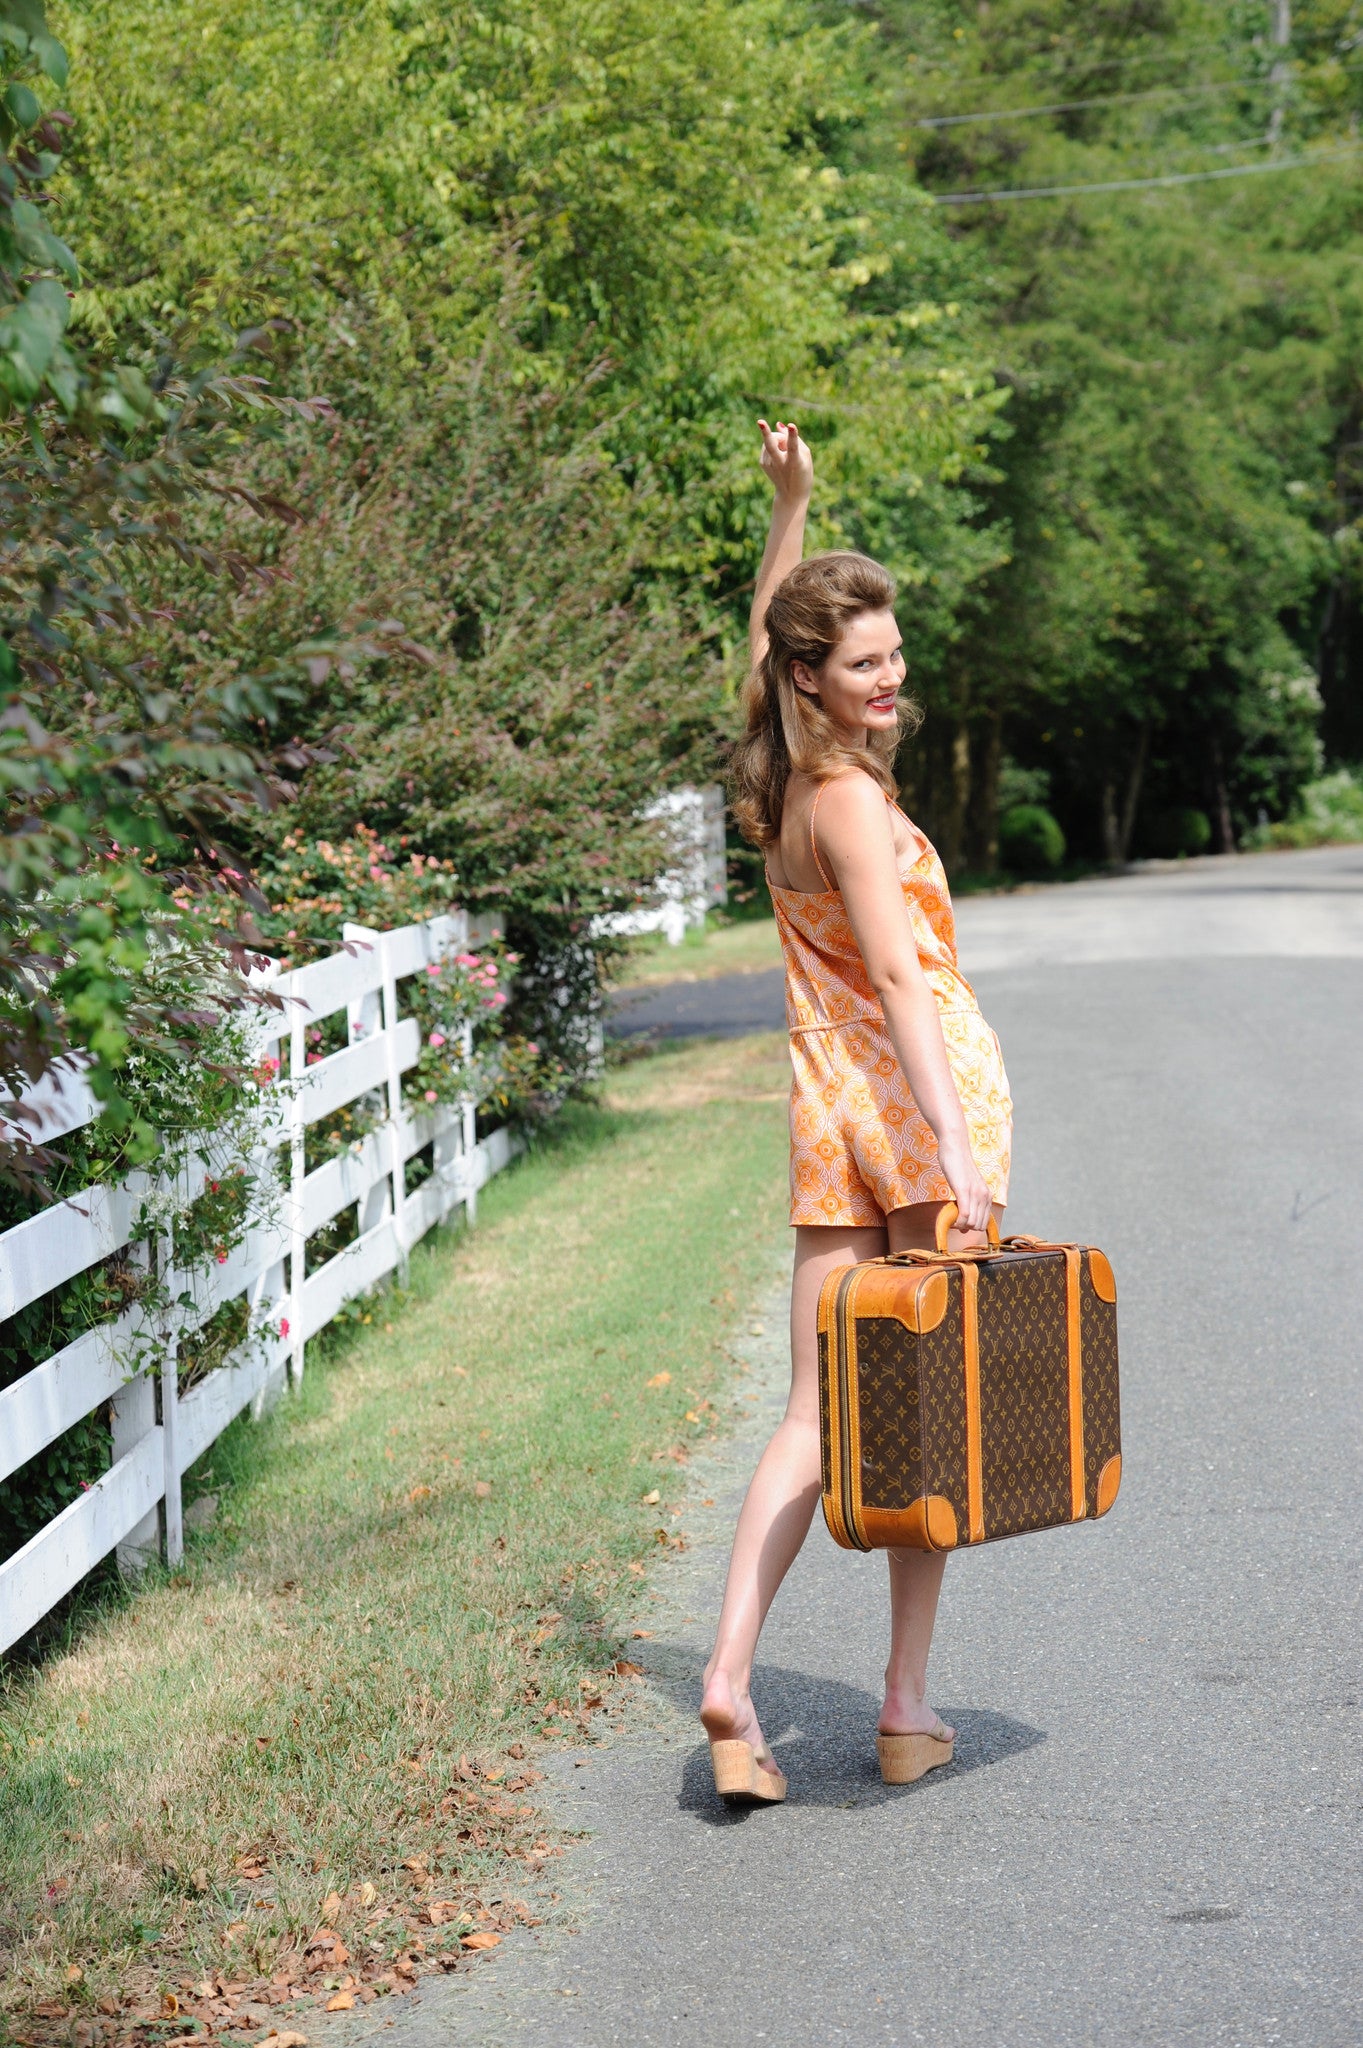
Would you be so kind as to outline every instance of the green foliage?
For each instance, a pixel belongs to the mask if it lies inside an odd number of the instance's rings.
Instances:
[[[1006,811],[999,821],[999,854],[1004,867],[1025,874],[1050,873],[1059,868],[1065,857],[1066,843],[1063,831],[1052,814],[1042,806],[1034,804],[1018,804]]]
[[[1145,850],[1158,858],[1172,858],[1204,854],[1209,850],[1212,838],[1212,824],[1204,811],[1185,806],[1157,814],[1147,822],[1143,837]]]
[[[235,808],[270,800],[278,785],[260,744],[280,705],[283,674],[166,675],[136,658],[151,563],[163,554],[237,588],[258,572],[230,532],[211,544],[192,522],[203,504],[282,518],[289,509],[244,488],[230,473],[243,434],[238,412],[317,419],[318,408],[300,400],[266,398],[258,383],[196,353],[162,353],[146,366],[97,360],[69,340],[70,287],[79,275],[69,247],[46,226],[70,115],[42,103],[67,77],[64,51],[47,32],[40,0],[8,0],[0,9],[0,81],[6,80],[0,172],[0,746],[0,1096],[13,1097],[60,1058],[75,1054],[103,1107],[104,1128],[125,1164],[152,1157],[160,1141],[156,1124],[126,1080],[134,1045],[191,1057],[194,1022],[158,1001],[150,966],[153,929],[172,915],[188,938],[192,889],[183,885]],[[0,1176],[39,1189],[58,1163],[8,1122],[0,1139]]]
[[[1335,843],[1363,843],[1363,777],[1356,771],[1342,769],[1306,785],[1299,794],[1293,813],[1287,819],[1257,826],[1246,837],[1251,846],[1292,848]]]
[[[1363,670],[1351,642],[1357,486],[1345,451],[1356,445],[1363,296],[1354,256],[1363,195],[1350,127],[1363,94],[1352,9],[1298,4],[1286,52],[1271,45],[1268,7],[1217,8],[1197,0],[1127,10],[1003,0],[982,11],[947,0],[890,0],[886,30],[906,65],[905,116],[917,125],[965,112],[1028,109],[1025,117],[912,128],[923,183],[939,194],[1077,184],[1253,166],[1337,146],[1344,155],[1313,167],[1146,192],[1100,191],[945,209],[961,248],[973,251],[996,308],[998,377],[1013,393],[985,500],[1005,539],[1004,558],[960,608],[961,634],[928,701],[944,714],[923,775],[925,808],[947,852],[986,839],[999,752],[1046,771],[1058,814],[1078,850],[1120,860],[1141,832],[1140,816],[1182,807],[1208,811],[1218,847],[1229,847],[1263,809],[1280,816],[1317,768],[1313,745],[1318,708],[1291,703],[1281,680],[1314,665],[1323,602],[1331,621],[1326,683],[1358,697]]]
[[[284,322],[296,389],[328,391],[339,417],[331,442],[269,457],[261,482],[311,508],[275,558],[288,577],[249,608],[205,596],[197,573],[166,577],[159,607],[179,620],[145,642],[159,666],[200,668],[203,643],[255,671],[313,635],[351,641],[351,659],[316,659],[294,729],[338,741],[279,824],[313,841],[351,839],[359,824],[453,865],[461,904],[501,912],[524,965],[516,980],[514,1028],[577,1077],[587,1071],[608,943],[592,937],[595,914],[631,907],[656,873],[661,842],[638,815],[662,787],[716,769],[766,516],[766,491],[752,456],[754,412],[800,408],[820,446],[819,540],[877,546],[909,585],[910,651],[925,666],[949,633],[952,602],[996,553],[966,491],[1000,406],[947,236],[921,205],[880,120],[887,96],[868,29],[770,0],[511,4],[300,9],[272,0],[237,7],[95,0],[66,18],[82,79],[78,216],[87,272],[77,318],[134,353],[151,331],[209,301],[228,319]],[[278,828],[255,818],[243,851],[271,869]]]

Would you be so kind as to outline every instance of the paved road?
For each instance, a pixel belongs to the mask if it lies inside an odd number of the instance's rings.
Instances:
[[[721,1457],[694,1475],[693,1548],[663,1575],[648,1622],[651,1683],[633,1729],[559,1770],[561,1813],[589,1837],[559,1868],[571,1924],[513,1938],[491,1968],[423,1990],[384,2029],[395,2048],[512,2043],[544,2048],[857,2042],[859,2048],[1070,2048],[1070,2043],[1354,2047],[1363,2040],[1360,1856],[1363,1466],[1360,1420],[1360,1163],[1363,1153],[1363,850],[1192,867],[965,907],[963,956],[1002,1039],[1018,1105],[1015,1226],[1089,1236],[1111,1252],[1121,1288],[1126,1485],[1108,1522],[1001,1545],[950,1563],[934,1668],[934,1697],[961,1730],[955,1767],[902,1791],[879,1784],[871,1741],[884,1643],[882,1562],[841,1554],[817,1528],[773,1613],[757,1678],[760,1706],[792,1786],[787,1807],[732,1817],[715,1805],[690,1713],[719,1591],[732,1512],[784,1375],[778,1293],[747,1340],[746,1423]]]

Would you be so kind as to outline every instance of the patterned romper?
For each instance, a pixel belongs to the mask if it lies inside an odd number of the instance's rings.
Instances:
[[[770,886],[782,942],[794,1078],[790,1101],[792,1225],[879,1225],[894,1207],[952,1199],[932,1131],[919,1111],[905,1081],[838,889],[802,893]],[[936,997],[950,1067],[960,1096],[975,1161],[996,1203],[1007,1201],[1013,1107],[999,1045],[957,963],[954,921],[945,873],[935,850],[906,817],[922,849],[899,874],[921,964]],[[814,819],[822,784],[810,815],[811,846],[822,880],[829,881],[814,840]]]

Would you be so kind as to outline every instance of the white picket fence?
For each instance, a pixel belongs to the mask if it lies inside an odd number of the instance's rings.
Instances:
[[[260,1011],[261,1054],[274,1054],[292,1085],[281,1091],[281,1119],[271,1136],[285,1160],[280,1201],[221,1267],[184,1274],[171,1271],[168,1236],[151,1249],[168,1295],[192,1294],[193,1312],[176,1311],[177,1327],[188,1334],[224,1304],[245,1295],[257,1336],[181,1396],[174,1336],[147,1324],[139,1307],[92,1329],[0,1392],[0,1479],[7,1477],[89,1413],[109,1403],[114,1441],[111,1468],[0,1566],[0,1651],[15,1643],[110,1551],[134,1574],[157,1546],[172,1567],[182,1556],[181,1476],[245,1406],[260,1411],[290,1376],[302,1375],[305,1342],[328,1324],[345,1303],[403,1264],[411,1246],[459,1205],[472,1220],[480,1187],[511,1158],[514,1147],[505,1130],[478,1141],[472,1104],[410,1117],[402,1101],[401,1076],[418,1059],[418,1023],[398,1014],[398,984],[445,954],[477,945],[492,930],[458,914],[386,932],[344,926],[345,951],[269,980],[284,1009]],[[91,1187],[0,1234],[0,1321],[125,1247],[135,1259],[149,1254],[129,1244],[152,1180],[136,1174],[120,1185]],[[357,1146],[306,1172],[307,1126],[377,1091],[383,1118]],[[42,1137],[53,1140],[89,1122],[96,1107],[76,1076],[39,1098]],[[358,1209],[356,1238],[318,1269],[305,1274],[307,1241],[350,1206]],[[308,1065],[306,1031],[343,1008],[348,1016],[347,1046]],[[430,1145],[434,1170],[408,1194],[407,1162]],[[203,1165],[182,1169],[176,1199],[186,1202],[202,1188]],[[153,1361],[129,1378],[130,1353]]]

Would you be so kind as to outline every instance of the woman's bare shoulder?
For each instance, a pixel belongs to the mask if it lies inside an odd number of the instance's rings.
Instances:
[[[878,781],[866,771],[854,767],[841,770],[824,783],[821,799],[820,820],[859,824],[886,813],[888,806],[885,793]]]

